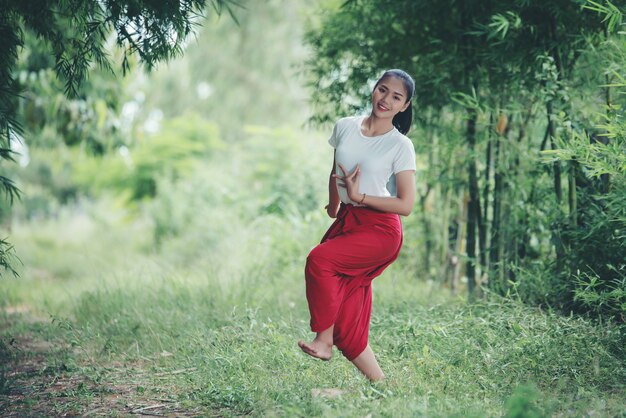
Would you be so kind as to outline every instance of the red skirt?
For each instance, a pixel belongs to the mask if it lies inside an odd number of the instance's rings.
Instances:
[[[318,245],[308,255],[305,269],[306,287],[306,294],[311,317],[310,325],[313,332],[320,332],[327,329],[334,324],[334,343],[349,361],[359,356],[367,346],[372,303],[371,281],[397,258],[402,244],[402,229],[399,215],[381,212],[365,207],[356,207],[342,203],[337,217]]]

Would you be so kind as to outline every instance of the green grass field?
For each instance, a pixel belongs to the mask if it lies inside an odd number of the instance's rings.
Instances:
[[[328,222],[321,214],[298,228],[270,215],[238,231],[238,244],[223,242],[222,251],[191,263],[179,253],[145,251],[148,224],[117,217],[97,221],[97,207],[87,216],[69,212],[54,221],[15,228],[16,246],[27,249],[21,279],[5,278],[2,283],[2,353],[4,357],[2,408],[6,415],[25,416],[80,414],[120,416],[147,413],[159,415],[225,416],[623,416],[626,412],[624,337],[619,328],[534,309],[509,300],[469,305],[459,298],[453,299],[436,284],[421,282],[401,259],[374,282],[375,298],[370,340],[388,377],[384,383],[370,384],[337,352],[331,362],[318,362],[301,353],[295,341],[310,337],[302,274],[303,257]]]

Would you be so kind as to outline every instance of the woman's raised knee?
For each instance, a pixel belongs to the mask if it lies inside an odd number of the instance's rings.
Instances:
[[[325,256],[324,251],[316,247],[309,254],[306,260],[305,273],[307,278],[312,277],[318,277],[327,273],[332,272],[332,265],[328,257]]]

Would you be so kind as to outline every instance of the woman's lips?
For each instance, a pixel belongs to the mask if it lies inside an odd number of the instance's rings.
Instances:
[[[388,111],[389,109],[384,106],[380,104],[376,105],[378,106],[379,110],[384,111]]]

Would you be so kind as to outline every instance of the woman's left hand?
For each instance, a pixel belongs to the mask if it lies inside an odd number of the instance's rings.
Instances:
[[[339,163],[339,166],[344,175],[342,176],[335,174],[332,175],[338,180],[337,182],[338,186],[346,188],[348,197],[350,200],[357,202],[361,199],[361,195],[359,191],[360,179],[360,167],[358,163],[354,170],[349,174],[343,165]]]

